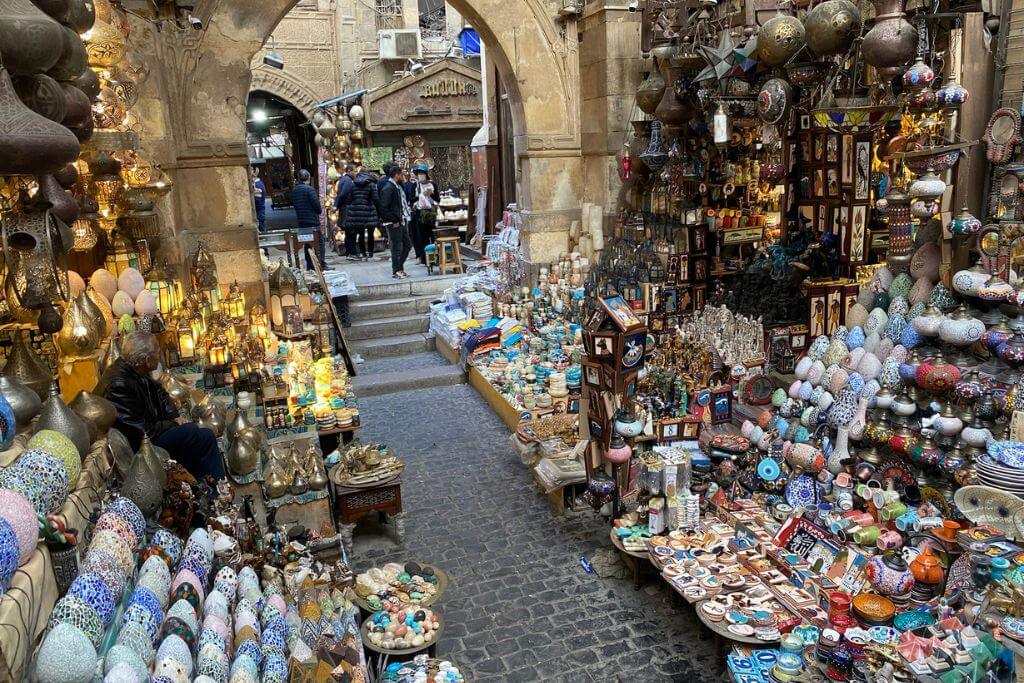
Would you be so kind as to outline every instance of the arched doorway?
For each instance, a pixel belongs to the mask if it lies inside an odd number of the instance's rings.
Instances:
[[[506,86],[515,141],[516,171],[519,201],[526,211],[523,241],[528,258],[534,260],[567,249],[570,223],[578,218],[582,181],[581,167],[577,40],[575,30],[560,30],[543,0],[450,0],[452,4],[480,34]],[[256,4],[248,0],[202,0],[194,11],[205,23],[193,49],[175,50],[176,68],[191,77],[169,79],[181,113],[171,118],[177,123],[178,168],[181,226],[183,231],[214,232],[222,219],[222,229],[239,233],[255,225],[248,204],[229,195],[232,189],[248,185],[248,156],[244,140],[245,105],[250,87],[252,60],[283,16],[296,4],[296,0],[270,0]],[[231,239],[232,248],[217,259],[239,264],[254,258],[237,259],[239,239]],[[220,197],[213,184],[227,188]]]

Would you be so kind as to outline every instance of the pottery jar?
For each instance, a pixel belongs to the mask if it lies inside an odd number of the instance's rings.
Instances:
[[[977,288],[976,296],[981,299],[987,301],[1008,301],[1013,302],[1015,292],[1013,287],[997,275],[993,275]]]
[[[1024,364],[1024,334],[1019,330],[998,346],[995,351],[995,355],[1001,360],[1012,367],[1016,368]]]
[[[833,339],[821,360],[827,366],[832,365],[836,365],[842,362],[848,354],[849,350],[845,342],[839,339]]]
[[[933,585],[941,583],[944,577],[944,571],[939,560],[927,546],[924,546],[911,563],[910,568],[916,581],[925,584]]]
[[[989,279],[990,275],[989,271],[979,262],[972,267],[955,273],[951,282],[954,290],[963,295],[968,296],[976,296],[979,288]]]
[[[873,589],[879,594],[889,596],[897,596],[907,594],[914,586],[914,575],[901,555],[895,554],[877,555],[870,560],[865,568],[865,574]]]
[[[634,437],[639,436],[643,429],[643,420],[630,408],[622,408],[617,411],[615,415],[614,427],[616,432],[624,437]]]
[[[964,427],[960,434],[960,438],[969,446],[975,448],[984,448],[988,441],[992,438],[992,434],[989,429],[984,426],[979,418],[976,416],[969,426]]]
[[[814,390],[814,386],[809,382],[804,382],[800,388],[799,399],[803,401],[809,401],[812,395]]]
[[[924,279],[918,279],[915,283],[907,297],[911,306],[911,311],[917,304],[925,304],[928,300],[934,285],[934,283]]]
[[[917,406],[914,400],[904,391],[891,402],[890,410],[897,415],[907,417],[915,414],[917,410]]]
[[[793,399],[799,399],[800,391],[802,386],[804,382],[800,380],[795,380],[790,386],[788,390],[788,396]]]
[[[1009,328],[1005,321],[1001,320],[983,333],[982,342],[990,352],[994,353],[999,346],[1013,335],[1013,330]]]
[[[894,392],[890,389],[886,387],[882,387],[874,396],[874,401],[875,407],[884,410],[889,410],[895,398]]]
[[[820,472],[825,467],[825,458],[821,451],[810,444],[806,443],[797,443],[790,448],[786,456],[786,461],[796,470],[814,473]]]
[[[927,359],[918,366],[915,373],[916,382],[918,386],[934,393],[944,393],[953,389],[960,378],[960,370],[957,366],[947,362],[942,355],[938,354],[935,358]]]

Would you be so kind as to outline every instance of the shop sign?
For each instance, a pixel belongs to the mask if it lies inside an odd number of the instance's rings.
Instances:
[[[462,128],[478,129],[483,119],[483,107],[479,71],[455,62],[442,60],[425,68],[419,73],[405,77],[372,92],[366,98],[367,129],[372,132]]]

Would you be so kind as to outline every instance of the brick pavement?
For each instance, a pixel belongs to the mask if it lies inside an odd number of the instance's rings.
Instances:
[[[555,517],[510,447],[506,428],[470,386],[458,385],[362,399],[363,441],[386,441],[404,458],[403,499],[407,514],[405,549],[379,534],[379,525],[366,521],[357,528],[352,559],[357,572],[388,561],[415,560],[435,564],[449,572],[450,586],[438,606],[447,623],[438,651],[463,667],[470,681],[562,681],[699,682],[724,680],[713,642],[698,640],[699,624],[691,608],[673,603],[667,588],[651,575],[640,591],[634,591],[631,580],[605,579],[584,572],[578,558],[610,545],[606,522],[594,513]]]

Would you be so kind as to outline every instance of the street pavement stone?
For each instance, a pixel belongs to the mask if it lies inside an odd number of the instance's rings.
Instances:
[[[691,609],[673,600],[671,592],[652,572],[643,579],[657,590],[634,590],[631,579],[605,579],[585,572],[578,559],[610,546],[607,521],[593,512],[555,516],[510,445],[508,430],[471,386],[455,385],[361,399],[361,441],[387,443],[406,462],[401,493],[406,517],[406,543],[400,547],[376,519],[367,519],[356,528],[351,560],[357,572],[388,562],[420,561],[443,567],[451,581],[437,608],[447,624],[437,651],[462,667],[470,681],[648,682],[679,681],[694,683],[726,681],[713,640],[699,640],[700,626]]]

